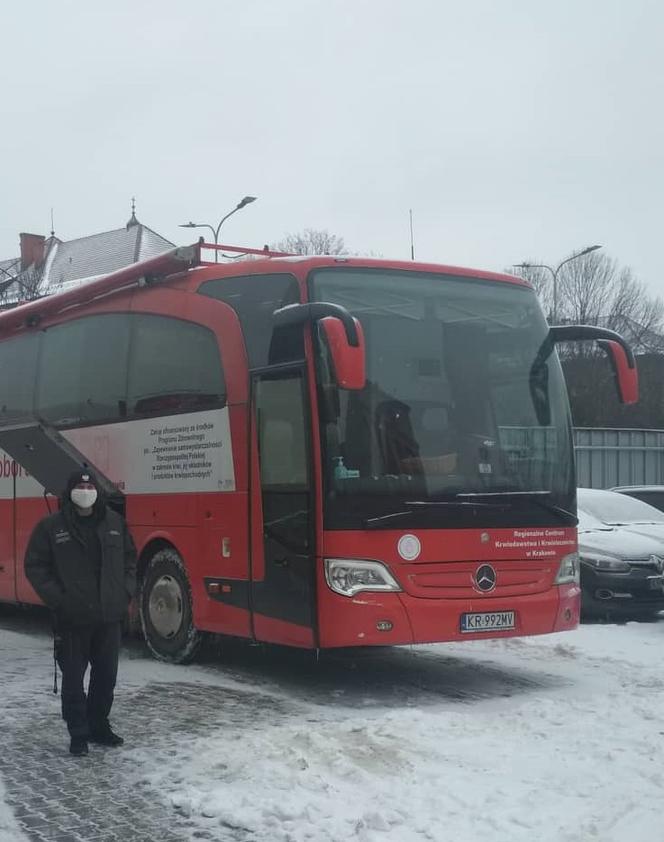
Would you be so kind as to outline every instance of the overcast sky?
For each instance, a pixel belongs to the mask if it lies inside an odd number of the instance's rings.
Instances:
[[[258,246],[310,226],[342,235],[351,250],[398,258],[409,258],[409,208],[413,209],[416,259],[498,270],[528,257],[555,263],[588,244],[601,243],[609,255],[633,269],[654,293],[664,295],[662,260],[664,121],[664,6],[656,0],[464,0],[190,0],[22,1],[2,9],[2,88],[0,259],[18,255],[18,232],[50,233],[50,208],[54,209],[56,234],[65,240],[122,226],[130,216],[130,199],[135,194],[139,220],[178,244],[192,241],[192,233],[176,226],[191,219],[214,224],[247,193],[260,198],[225,223],[222,241]]]

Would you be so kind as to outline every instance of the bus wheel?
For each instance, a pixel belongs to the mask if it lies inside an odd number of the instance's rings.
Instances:
[[[165,548],[158,551],[149,562],[142,581],[139,601],[141,625],[146,642],[153,655],[160,660],[172,663],[186,663],[192,660],[201,642],[202,634],[193,627],[191,590],[181,558],[173,548]]]

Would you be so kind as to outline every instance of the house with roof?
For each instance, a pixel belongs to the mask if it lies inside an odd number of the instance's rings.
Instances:
[[[62,291],[98,278],[136,262],[154,257],[175,247],[173,243],[138,221],[133,203],[132,214],[126,225],[120,228],[67,241],[56,237],[53,231],[48,238],[42,235],[27,233],[20,233],[20,256],[0,261],[0,306],[11,306],[23,301]]]

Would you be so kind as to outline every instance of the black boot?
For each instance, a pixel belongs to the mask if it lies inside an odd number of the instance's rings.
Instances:
[[[70,743],[70,753],[75,756],[83,756],[88,755],[88,741],[83,737],[72,737]]]
[[[100,731],[92,731],[89,737],[90,741],[97,744],[110,747],[117,747],[124,744],[124,739],[112,731],[113,730],[109,727]]]

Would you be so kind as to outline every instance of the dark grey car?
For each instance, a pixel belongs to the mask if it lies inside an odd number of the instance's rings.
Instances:
[[[654,617],[664,609],[664,543],[654,538],[636,533],[620,527],[607,526],[580,509],[579,513],[578,535],[582,596],[582,616],[586,618],[594,617],[632,619],[646,619]]]

